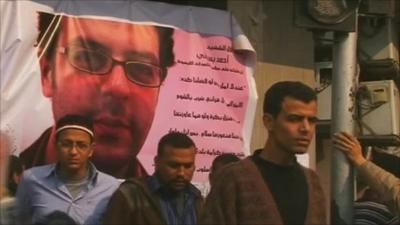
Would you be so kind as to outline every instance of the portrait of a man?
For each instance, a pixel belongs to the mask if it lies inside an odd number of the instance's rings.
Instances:
[[[146,139],[153,121],[160,87],[167,75],[167,68],[174,64],[173,41],[173,29],[165,27],[82,17],[39,13],[37,46],[41,75],[42,91],[43,95],[51,100],[53,115],[55,121],[67,114],[78,114],[91,117],[94,121],[95,137],[95,153],[92,157],[92,162],[102,171],[119,178],[123,178],[140,176],[146,173],[141,164],[136,157]],[[27,167],[41,165],[55,162],[56,158],[54,147],[55,133],[54,128],[50,127],[30,146],[24,151],[20,155]]]

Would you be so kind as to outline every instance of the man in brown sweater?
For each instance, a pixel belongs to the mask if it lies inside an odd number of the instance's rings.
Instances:
[[[315,172],[300,165],[296,160],[295,154],[305,154],[314,136],[317,110],[316,93],[309,87],[299,82],[286,81],[275,84],[265,93],[263,122],[268,131],[268,139],[263,149],[256,150],[255,154],[241,161],[227,166],[221,170],[207,198],[200,224],[271,224],[275,225],[284,224],[312,224],[319,225],[326,224],[326,216],[324,195],[317,176]]]

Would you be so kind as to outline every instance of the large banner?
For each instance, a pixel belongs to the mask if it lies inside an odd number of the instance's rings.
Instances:
[[[53,125],[57,119],[67,114],[82,114],[94,117],[96,148],[92,160],[99,169],[121,179],[153,173],[153,159],[156,153],[158,140],[168,132],[177,131],[187,134],[194,140],[198,148],[196,159],[196,170],[193,180],[204,191],[201,185],[206,183],[211,162],[218,154],[233,153],[242,157],[249,154],[249,147],[257,97],[253,76],[255,61],[255,52],[230,13],[219,10],[146,1],[1,1],[1,129],[13,138],[13,154],[20,155],[28,167],[55,162]]]

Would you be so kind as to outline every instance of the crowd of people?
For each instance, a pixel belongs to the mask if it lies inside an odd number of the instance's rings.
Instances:
[[[160,86],[165,78],[167,68],[174,63],[172,28],[133,24],[39,13],[39,27],[38,50],[44,96],[51,98],[55,124],[44,132],[34,143],[17,156],[10,156],[10,143],[5,133],[1,133],[0,225],[37,225],[41,224],[62,225],[166,224],[171,225],[259,224],[314,225],[329,224],[325,195],[316,172],[299,164],[295,155],[306,153],[315,135],[317,118],[317,97],[314,90],[301,82],[283,81],[274,84],[265,92],[262,118],[269,135],[264,147],[256,150],[252,155],[242,159],[232,154],[219,155],[212,163],[209,179],[211,190],[207,196],[202,196],[200,192],[191,182],[195,170],[196,144],[189,135],[171,131],[160,138],[154,162],[155,173],[148,174],[136,157],[143,145],[152,123]],[[365,193],[355,205],[359,208],[376,206],[374,211],[384,208],[388,224],[397,224],[400,207],[400,179],[364,157],[360,143],[352,134],[340,132],[332,136],[333,147],[344,153],[357,170],[360,178],[380,197],[379,208]],[[363,217],[355,222],[362,225],[367,219]],[[147,44],[133,44],[141,40],[148,40]],[[109,35],[112,30],[121,35]]]
[[[317,107],[316,94],[311,88],[300,82],[285,81],[274,84],[265,94],[263,112],[263,121],[269,135],[264,147],[255,151],[252,155],[242,159],[232,154],[222,154],[213,160],[209,177],[212,191],[206,196],[202,196],[200,192],[191,182],[195,169],[196,145],[190,137],[183,133],[171,132],[160,138],[156,155],[154,159],[155,174],[125,179],[122,183],[114,177],[98,170],[91,160],[96,148],[94,122],[90,117],[79,115],[65,115],[58,120],[55,127],[55,144],[56,162],[24,170],[21,161],[15,156],[9,156],[9,142],[5,134],[1,133],[1,166],[8,168],[8,174],[2,174],[1,191],[1,224],[79,224],[83,225],[108,224],[262,224],[327,224],[326,199],[318,177],[314,171],[299,164],[296,159],[296,155],[306,153],[315,133]],[[400,180],[394,175],[384,170],[365,158],[359,141],[349,133],[341,132],[333,135],[332,140],[334,147],[342,151],[354,165],[364,183],[379,196],[380,202],[370,199],[365,204],[366,194],[355,204],[356,208],[370,209],[372,213],[381,211],[377,204],[384,205],[387,224],[397,224],[400,206]],[[363,224],[371,217],[356,217],[355,224]]]

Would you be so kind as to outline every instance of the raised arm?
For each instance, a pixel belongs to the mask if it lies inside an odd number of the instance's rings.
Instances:
[[[333,139],[332,139],[334,147],[342,151],[353,164],[356,168],[360,175],[368,184],[372,188],[379,192],[383,199],[388,205],[395,213],[400,214],[400,179],[366,159],[363,155],[361,146],[358,140],[353,136],[345,132],[341,132],[333,135]]]

